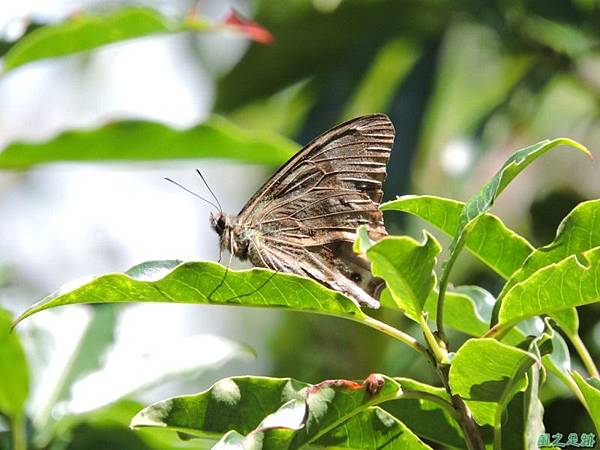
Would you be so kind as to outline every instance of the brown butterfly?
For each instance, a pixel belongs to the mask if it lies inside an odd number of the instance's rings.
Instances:
[[[211,227],[219,234],[221,248],[242,260],[250,260],[253,265],[309,277],[354,299],[358,304],[377,308],[380,304],[376,299],[383,285],[381,280],[371,276],[369,261],[352,251],[357,226],[365,225],[374,240],[387,235],[379,207],[382,197],[382,185],[395,134],[393,125],[387,116],[378,113],[350,120],[322,134],[300,150],[264,184],[246,204],[237,216],[226,216],[222,211],[210,217]]]

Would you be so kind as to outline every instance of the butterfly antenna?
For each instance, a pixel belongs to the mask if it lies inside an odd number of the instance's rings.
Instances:
[[[196,193],[190,190],[179,183],[175,181],[170,178],[163,178],[167,181],[177,186],[187,192],[195,196],[200,199],[209,204],[220,211],[222,211],[219,204],[219,206],[218,206],[212,202]]]
[[[196,169],[196,171],[209,191],[212,196],[216,202],[219,208],[219,211],[222,212],[223,210],[220,203],[218,199],[209,185],[206,181],[199,169]]]

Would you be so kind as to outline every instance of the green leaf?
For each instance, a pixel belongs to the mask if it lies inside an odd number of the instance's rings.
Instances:
[[[7,310],[0,308],[0,412],[15,421],[20,420],[23,414],[24,405],[29,393],[29,369],[24,351],[17,333],[11,331],[12,316]]]
[[[535,361],[535,357],[531,354],[522,350],[501,343],[492,339],[471,339],[460,348],[452,360],[449,375],[449,381],[453,393],[462,396],[470,408],[477,423],[481,425],[495,423],[497,416],[516,393],[524,389],[527,385],[526,371]]]
[[[591,249],[600,246],[600,200],[592,200],[577,205],[563,220],[558,228],[556,237],[551,243],[532,252],[521,267],[509,280],[505,285],[495,308],[500,308],[504,297],[515,285],[527,279],[540,269],[559,262],[568,257]],[[569,335],[577,334],[578,324],[578,318],[576,312],[572,309],[555,313],[555,319]]]
[[[492,310],[495,300],[493,296],[484,289],[477,286],[460,286],[451,291],[446,293],[444,305],[445,311],[444,318],[446,325],[471,336],[480,337],[488,331]],[[438,293],[435,289],[430,294],[427,300],[425,308],[430,317],[436,317],[437,311],[437,299]]]
[[[574,380],[581,391],[586,404],[586,407],[595,426],[597,432],[600,433],[600,380],[591,378],[592,379],[585,380],[577,371],[571,371],[571,375]]]
[[[555,147],[562,145],[566,145],[574,148],[582,152],[591,158],[591,153],[582,145],[574,141],[567,138],[559,138],[551,140],[545,140],[533,145],[520,150],[510,156],[499,171],[493,176],[491,180],[484,185],[465,205],[461,213],[458,228],[451,249],[455,247],[462,238],[467,226],[471,226],[479,217],[489,210],[497,198],[514,178],[535,160]]]
[[[571,370],[571,362],[569,348],[563,337],[558,333],[554,333],[552,340],[552,351],[550,354],[542,356],[542,361],[545,367],[560,378],[562,379],[564,376],[569,374]]]
[[[11,39],[5,35],[0,39],[0,57],[2,57],[17,43],[19,38],[22,38],[27,35],[39,28],[45,25],[45,24],[32,19],[27,24],[20,37],[16,39]]]
[[[70,304],[96,303],[144,302],[184,303],[245,306],[279,308],[338,316],[361,322],[366,316],[352,300],[335,291],[326,288],[310,279],[291,274],[275,272],[260,268],[239,271],[229,270],[219,264],[206,262],[151,261],[132,268],[126,273],[112,273],[74,283],[70,283],[26,310],[15,322],[15,324],[35,313],[53,307]]]
[[[332,448],[362,449],[366,450],[375,449],[395,450],[414,449],[432,449],[428,445],[424,444],[409,428],[395,417],[379,407],[372,407],[354,416],[342,425],[334,429],[312,444],[313,447]]]
[[[211,450],[253,450],[260,449],[261,445],[250,442],[250,439],[246,440],[245,436],[241,434],[234,430],[231,430],[224,435],[215,446],[213,446]]]
[[[440,406],[439,400],[449,402],[449,397],[444,388],[436,387],[407,378],[394,378],[402,386],[403,394],[400,399],[386,403],[383,407],[418,435],[423,438],[441,445],[461,449],[466,448],[462,432],[459,425],[446,408]],[[415,394],[418,392],[423,392],[429,395],[427,399]],[[431,401],[437,397],[439,401]]]
[[[247,448],[277,449],[296,448],[321,438],[357,414],[366,411],[370,406],[399,397],[402,392],[400,385],[392,379],[379,375],[372,375],[368,378],[380,381],[377,391],[370,391],[367,387],[369,382],[361,383],[345,380],[328,380],[313,386],[293,380],[257,377],[239,377],[223,379],[204,392],[191,396],[177,397],[160,402],[146,408],[133,418],[131,424],[132,428],[147,427],[165,427],[199,437],[212,437],[232,429],[245,436],[242,440],[238,434],[231,434],[225,439],[233,444],[244,442]],[[263,445],[254,447],[259,442]]]
[[[415,449],[432,449],[418,438],[412,431],[396,418],[379,407],[371,407],[363,412],[357,414],[342,425],[329,432],[315,442],[310,444],[310,449],[338,449],[369,450],[374,448],[394,450]],[[282,447],[272,447],[271,441],[264,442],[264,433],[254,432],[248,436],[244,436],[233,430],[224,435],[222,439],[214,446],[212,450],[258,450],[266,448],[284,448]],[[283,434],[281,430],[275,431],[270,434]]]
[[[283,163],[298,149],[298,145],[276,134],[265,132],[255,132],[244,130],[219,117],[212,117],[201,124],[185,130],[179,130],[154,122],[135,120],[113,122],[94,129],[64,132],[45,142],[15,142],[7,146],[0,154],[0,168],[9,169],[25,169],[37,164],[65,161],[138,161],[204,158],[236,159],[245,162],[277,165]]]
[[[246,376],[222,379],[205,391],[197,394],[175,397],[158,402],[143,409],[131,421],[131,428],[155,427],[166,428],[198,437],[217,438],[233,428],[245,436],[259,426],[263,419],[291,401],[303,401],[306,390],[310,385],[288,378],[283,379],[263,377]]]
[[[73,17],[59,24],[43,26],[26,35],[10,48],[4,58],[4,68],[5,72],[28,63],[38,60],[63,56],[93,49],[104,45],[135,38],[163,33],[174,33],[184,31],[199,31],[211,29],[211,24],[195,17],[184,21],[167,18],[153,9],[140,7],[128,7],[107,14],[97,15],[85,13]]]
[[[546,320],[544,330],[539,336],[529,336],[518,344],[518,348],[525,349],[531,354],[536,355],[537,364],[533,364],[526,369],[528,382],[527,387],[523,392],[518,392],[505,406],[505,410],[496,417],[494,441],[494,448],[522,448],[526,450],[538,450],[537,442],[540,435],[544,431],[543,414],[544,410],[543,405],[539,397],[541,380],[539,363],[543,357],[552,353],[554,339],[557,335]]]
[[[442,248],[432,235],[425,233],[422,244],[407,236],[397,237],[387,237],[378,241],[367,250],[366,254],[372,265],[372,273],[376,276],[384,279],[393,298],[399,307],[405,311],[405,315],[420,323],[423,309],[428,296],[435,284],[435,275],[433,271],[436,261],[436,257]]]
[[[528,385],[525,391],[517,393],[507,406],[504,415],[505,421],[502,425],[502,444],[503,448],[515,448],[526,450],[538,450],[537,442],[539,435],[544,432],[543,416],[544,408],[539,397],[540,375],[540,371],[534,363],[529,369],[528,374]]]
[[[353,251],[356,253],[360,253],[365,254],[372,247],[375,242],[369,235],[367,227],[362,225],[357,229],[356,238],[353,247]]]
[[[533,250],[533,246],[525,239],[506,227],[500,219],[492,214],[486,213],[477,222],[466,237],[465,242],[466,248],[484,263],[504,278],[508,278],[519,269],[527,257]],[[383,211],[400,211],[412,214],[425,220],[451,236],[455,237],[459,228],[460,217],[465,203],[440,197],[408,195],[380,205]]]
[[[499,322],[492,330],[493,334],[500,333],[522,320],[533,316],[552,313],[574,307],[592,303],[600,299],[600,246],[580,254],[570,256],[559,262],[551,264],[539,270],[528,278],[512,287],[506,294],[499,311]]]

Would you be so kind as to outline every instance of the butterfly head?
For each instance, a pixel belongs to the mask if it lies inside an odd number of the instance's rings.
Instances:
[[[222,237],[224,232],[231,227],[228,217],[222,212],[219,212],[215,214],[211,213],[210,216],[210,222],[211,226],[220,237]]]
[[[210,215],[210,222],[211,226],[219,236],[220,244],[221,249],[226,250],[243,260],[247,259],[248,240],[241,237],[240,234],[240,229],[236,217],[228,216],[222,212],[218,212],[218,213]]]

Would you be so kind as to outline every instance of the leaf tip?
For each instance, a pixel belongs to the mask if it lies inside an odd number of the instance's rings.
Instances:
[[[356,234],[356,238],[353,245],[353,251],[358,254],[366,254],[370,247],[375,243],[370,237],[368,233],[368,230],[364,224],[358,227]]]
[[[576,141],[569,138],[559,138],[554,141],[558,143],[559,144],[566,145],[570,146],[579,150],[585,154],[592,160],[594,160],[594,156],[588,148],[582,144]]]
[[[28,309],[17,317],[18,318],[14,319],[9,329],[10,333],[14,332],[16,328],[23,320],[31,315],[30,309]]]

